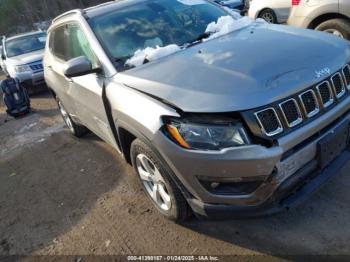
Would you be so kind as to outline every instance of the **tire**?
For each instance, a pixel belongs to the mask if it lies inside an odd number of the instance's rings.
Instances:
[[[64,107],[62,103],[59,99],[55,99],[57,100],[58,107],[60,111],[62,117],[66,125],[71,133],[75,136],[79,138],[85,135],[88,131],[88,129],[84,126],[77,124],[73,121],[69,114]]]
[[[264,19],[267,22],[272,24],[276,24],[277,22],[277,18],[275,12],[271,9],[265,9],[263,10],[259,13],[258,18]]]
[[[339,19],[331,19],[324,22],[318,25],[314,30],[328,32],[345,39],[350,40],[350,21],[343,19],[337,18]]]
[[[139,139],[135,139],[131,145],[131,151],[130,153],[133,167],[140,181],[145,193],[159,212],[168,219],[173,221],[180,222],[187,220],[191,217],[192,212],[188,204],[177,185],[175,183],[159,158],[153,151],[152,149]]]

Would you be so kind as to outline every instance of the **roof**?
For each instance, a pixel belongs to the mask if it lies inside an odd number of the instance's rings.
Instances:
[[[85,15],[89,17],[90,18],[97,16],[119,9],[136,4],[141,2],[145,2],[145,0],[115,0],[117,1],[113,1],[107,2],[103,4],[91,7],[84,10]]]

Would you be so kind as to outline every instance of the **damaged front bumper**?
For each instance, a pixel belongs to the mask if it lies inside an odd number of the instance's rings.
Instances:
[[[219,217],[250,216],[275,213],[295,205],[315,191],[342,166],[350,159],[349,142],[349,130],[350,116],[349,107],[350,101],[348,97],[331,111],[323,115],[318,121],[314,121],[277,141],[277,145],[270,148],[259,145],[254,145],[227,149],[219,152],[207,151],[194,151],[182,149],[173,143],[162,133],[158,133],[154,141],[161,154],[176,177],[184,187],[188,202],[194,211],[198,214],[212,218]],[[333,152],[321,153],[323,141],[329,141],[323,146],[324,152],[332,144],[339,143],[340,147]],[[220,190],[220,185],[228,185]]]

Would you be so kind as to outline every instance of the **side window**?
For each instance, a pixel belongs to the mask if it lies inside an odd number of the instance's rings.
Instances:
[[[65,45],[66,39],[66,28],[65,26],[61,26],[56,29],[50,34],[49,45],[50,49],[54,56],[65,61],[67,60],[66,43]]]
[[[68,60],[82,56],[85,56],[91,63],[93,67],[94,68],[98,67],[98,61],[84,33],[81,29],[77,24],[71,24],[69,25],[68,26],[68,34],[69,36],[67,40],[67,47],[68,55],[67,60]]]

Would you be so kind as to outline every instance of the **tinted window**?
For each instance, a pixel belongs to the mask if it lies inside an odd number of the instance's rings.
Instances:
[[[107,52],[112,58],[117,68],[122,67],[127,59],[134,55],[135,51],[148,47],[165,46],[172,44],[176,44],[180,46],[193,41],[206,30],[208,24],[227,14],[224,10],[206,1],[196,0],[193,5],[190,1],[184,0],[146,0],[103,15],[91,18],[89,22],[96,35]]]
[[[98,65],[97,60],[87,39],[85,35],[81,29],[77,24],[71,24],[69,25],[68,26],[68,33],[69,37],[67,39],[67,45],[68,55],[67,60],[68,60],[82,56],[85,56],[92,64],[94,68]]]
[[[67,55],[66,52],[66,46],[65,41],[66,37],[65,36],[66,32],[66,28],[67,27],[63,26],[56,29],[51,33],[50,37],[50,41],[49,45],[52,52],[55,56],[61,59],[66,60]]]
[[[35,34],[27,36],[20,37],[10,40],[6,41],[6,51],[7,57],[12,57],[17,56],[36,51],[41,50],[45,48],[46,38],[46,34],[44,33],[37,33],[39,34]]]

